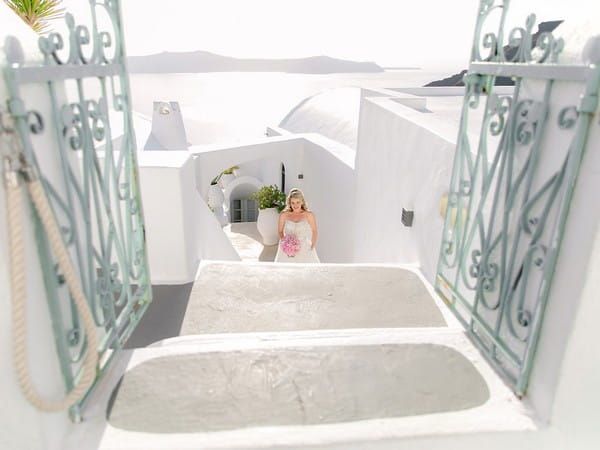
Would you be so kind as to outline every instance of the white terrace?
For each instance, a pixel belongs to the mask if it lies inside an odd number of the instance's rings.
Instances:
[[[130,111],[117,1],[89,3],[115,28],[109,43],[100,20],[85,30],[71,27],[70,48],[61,53],[56,36],[40,41],[44,62],[36,49],[37,38],[16,23],[3,47],[4,83],[0,86],[1,140],[5,182],[0,189],[1,220],[0,265],[0,395],[0,448],[46,450],[149,449],[476,449],[592,449],[600,443],[598,418],[600,358],[596,337],[600,272],[599,211],[590,200],[600,187],[600,124],[598,116],[600,37],[589,39],[586,49],[565,47],[570,66],[558,59],[562,45],[552,34],[539,39],[548,45],[531,53],[531,28],[522,30],[517,61],[504,61],[502,20],[509,3],[482,1],[466,88],[345,88],[317,95],[299,105],[277,126],[268,127],[267,137],[235,146],[188,146],[177,103],[156,102],[152,124]],[[272,264],[273,247],[261,246],[240,224],[223,227],[232,216],[232,200],[245,199],[260,186],[285,183],[285,191],[300,186],[318,217],[320,265]],[[479,44],[497,12],[494,49],[487,58]],[[228,182],[211,188],[211,180],[233,165],[240,171]],[[80,396],[58,407],[43,402],[32,389],[56,403],[71,390]],[[515,78],[515,87],[493,87],[496,74]],[[250,246],[234,236],[236,230],[249,234]],[[77,286],[81,286],[83,305],[76,309]]]

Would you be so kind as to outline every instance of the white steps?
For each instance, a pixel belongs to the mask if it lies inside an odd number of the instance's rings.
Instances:
[[[473,430],[521,432],[535,428],[533,421],[448,314],[416,270],[404,267],[361,265],[289,265],[210,262],[203,265],[191,294],[181,336],[160,341],[148,347],[124,352],[85,413],[85,420],[70,437],[64,450],[134,450],[311,448],[326,449],[355,449],[358,442],[368,443],[368,448],[398,448],[407,442],[427,441],[432,434],[448,437]],[[111,394],[122,373],[126,374],[115,399],[111,423],[105,420]],[[421,448],[448,450],[447,439]]]

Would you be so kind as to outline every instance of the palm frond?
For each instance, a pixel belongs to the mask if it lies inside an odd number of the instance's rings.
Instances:
[[[26,23],[37,33],[42,34],[49,30],[49,21],[63,18],[65,10],[61,6],[62,0],[4,0],[7,5]]]

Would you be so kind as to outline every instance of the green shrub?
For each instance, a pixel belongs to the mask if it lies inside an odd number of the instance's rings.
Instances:
[[[268,208],[277,208],[278,211],[281,212],[285,206],[286,196],[276,185],[262,186],[258,191],[250,195],[249,199],[258,201],[258,208],[261,210]]]

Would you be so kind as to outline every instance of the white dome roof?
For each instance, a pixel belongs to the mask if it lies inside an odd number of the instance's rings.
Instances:
[[[278,126],[284,129],[296,133],[318,133],[356,150],[361,89],[357,87],[344,87],[324,91],[304,100],[289,112]]]

